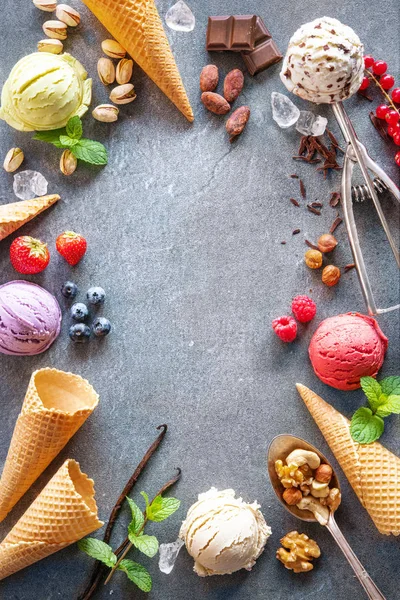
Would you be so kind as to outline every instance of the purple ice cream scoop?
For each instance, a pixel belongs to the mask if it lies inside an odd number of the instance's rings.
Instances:
[[[61,320],[61,310],[55,297],[40,286],[26,281],[16,280],[0,286],[0,353],[12,355],[35,355],[43,352],[48,349],[58,336],[60,332]]]

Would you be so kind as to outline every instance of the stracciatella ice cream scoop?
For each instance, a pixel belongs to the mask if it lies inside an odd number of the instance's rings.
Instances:
[[[208,492],[199,495],[198,501],[189,509],[186,519],[182,525],[179,536],[185,543],[188,553],[195,559],[194,570],[199,576],[221,575],[230,574],[243,568],[250,571],[263,550],[271,531],[267,525],[257,503],[248,504],[240,498],[235,498],[235,492],[231,489],[220,491],[212,487]]]
[[[303,99],[316,103],[334,103],[344,100],[352,95],[359,89],[364,75],[363,46],[357,34],[349,27],[336,19],[326,17],[322,17],[300,27],[291,38],[283,64],[280,76],[287,89]]]
[[[18,280],[6,283],[0,287],[0,353],[12,355],[35,355],[43,352],[48,349],[58,336],[60,332],[61,320],[61,310],[55,297],[45,289],[35,284],[26,281]]]
[[[82,116],[88,109],[91,99],[91,90],[92,80],[87,78],[87,73],[81,63],[69,54],[55,55],[51,53],[37,52],[24,57],[15,65],[3,87],[1,98],[0,118],[4,120],[11,126],[20,131],[51,130],[64,127],[70,118],[77,115]]]

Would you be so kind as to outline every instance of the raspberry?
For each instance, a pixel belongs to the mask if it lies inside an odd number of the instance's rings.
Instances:
[[[292,311],[295,317],[299,322],[304,323],[311,321],[315,317],[317,308],[315,302],[310,298],[305,295],[299,295],[294,298],[292,302]]]
[[[289,316],[281,316],[280,318],[274,319],[272,323],[272,327],[278,337],[284,342],[292,342],[296,338],[297,332],[297,324],[293,317]]]

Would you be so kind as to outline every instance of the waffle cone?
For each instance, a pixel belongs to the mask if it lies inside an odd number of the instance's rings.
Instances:
[[[0,523],[8,513],[82,425],[98,404],[98,396],[90,384],[79,376],[54,369],[45,368],[34,372],[31,378],[21,412],[18,417],[0,481]]]
[[[21,201],[0,206],[0,241],[15,231],[23,225],[48,208],[60,199],[60,196],[56,195],[49,195],[27,200]]]
[[[94,482],[81,472],[79,464],[73,460],[68,459],[57,472],[9,533],[0,545],[0,580],[62,549],[94,531],[104,524],[98,519],[96,503],[94,497]]]
[[[379,443],[375,442],[371,444],[360,444],[354,441],[350,434],[350,424],[349,420],[309,389],[301,384],[297,384],[297,388],[307,407],[322,433],[363,506],[368,512],[381,534],[400,535],[400,459]]]
[[[158,12],[153,0],[83,0],[84,4],[88,7],[113,36],[126,50],[133,59],[185,116],[190,121],[194,120],[193,113]]]

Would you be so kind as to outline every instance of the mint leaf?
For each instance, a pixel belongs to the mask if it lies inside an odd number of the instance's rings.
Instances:
[[[147,507],[146,512],[148,520],[156,522],[160,522],[165,520],[175,512],[177,511],[180,505],[180,501],[178,499],[170,497],[168,498],[164,498],[161,496],[157,496],[154,500],[151,505]]]
[[[145,567],[129,559],[125,559],[120,562],[118,569],[124,572],[130,580],[136,584],[138,588],[145,592],[150,592],[152,588],[152,580],[150,574]]]
[[[79,143],[79,141],[78,139],[74,139],[70,137],[67,135],[60,135],[59,137],[60,143],[61,143],[63,147],[71,148]]]
[[[400,376],[392,376],[384,379],[380,381],[381,388],[383,393],[387,396],[396,395],[400,395]]]
[[[382,392],[380,384],[374,378],[367,376],[369,377],[361,377],[360,382],[363,390],[373,411],[375,412],[379,405],[383,403],[381,398]]]
[[[132,515],[132,520],[129,525],[128,530],[129,534],[136,535],[143,526],[144,522],[144,517],[142,511],[134,501],[128,497],[126,497],[131,509]]]
[[[101,165],[107,164],[108,160],[106,148],[99,142],[91,140],[85,138],[81,138],[75,146],[71,147],[71,150],[77,159],[81,160],[90,164]]]
[[[157,554],[159,546],[158,539],[154,536],[144,535],[140,535],[140,536],[129,538],[131,542],[138,550],[147,556],[151,558]]]
[[[357,442],[363,444],[368,444],[373,442],[381,436],[384,430],[384,423],[382,418],[372,413],[371,409],[364,407],[360,407],[354,414],[351,421],[350,432],[353,439]]]
[[[93,558],[97,559],[103,563],[107,566],[111,568],[115,565],[117,561],[117,557],[113,552],[111,547],[103,541],[93,538],[86,538],[79,541],[78,544],[78,548]]]
[[[36,132],[32,139],[46,142],[52,144],[58,148],[63,148],[62,144],[60,141],[60,135],[65,135],[66,131],[65,128],[49,131],[44,131]]]
[[[69,120],[66,126],[66,132],[69,137],[75,139],[79,140],[82,136],[83,131],[82,126],[82,122],[79,116],[75,116],[70,119]]]
[[[140,493],[144,499],[146,503],[146,507],[148,507],[150,505],[149,498],[146,492],[142,491]]]
[[[386,403],[377,408],[376,414],[381,417],[386,417],[392,414],[400,414],[400,395],[393,394],[388,397]]]

